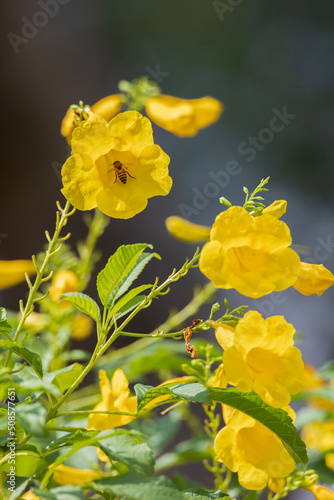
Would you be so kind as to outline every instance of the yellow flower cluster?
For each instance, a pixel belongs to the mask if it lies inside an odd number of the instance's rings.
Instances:
[[[80,111],[74,107],[69,108],[62,122],[61,133],[72,147],[72,154],[63,166],[62,173],[64,197],[80,210],[88,210],[97,207],[109,217],[128,219],[145,209],[148,199],[155,196],[166,196],[172,187],[172,181],[168,174],[169,157],[153,141],[151,122],[136,111],[128,111],[121,113],[123,98],[122,94],[113,94],[102,99],[91,107],[82,105]],[[201,129],[207,127],[218,120],[223,110],[223,104],[211,97],[189,100],[166,95],[157,95],[143,99],[147,115],[160,126],[181,137],[192,137]]]
[[[216,287],[228,289],[233,288],[243,295],[253,298],[258,298],[275,291],[282,291],[292,286],[301,293],[308,295],[315,293],[319,296],[330,286],[334,283],[334,275],[322,265],[307,264],[300,262],[299,256],[293,249],[289,248],[292,242],[288,226],[274,215],[264,211],[263,215],[255,217],[241,207],[231,207],[217,216],[210,233],[210,240],[203,248],[200,259],[200,270],[213,282]]]
[[[218,215],[212,227],[197,225],[177,216],[172,216],[166,219],[166,228],[173,237],[184,242],[191,243],[209,240],[204,246],[201,253],[199,264],[201,272],[212,281],[217,288],[234,289],[243,295],[253,298],[259,298],[269,293],[282,291],[292,286],[298,291],[305,295],[317,294],[319,296],[327,289],[334,284],[334,275],[322,265],[310,264],[301,262],[297,253],[291,248],[292,240],[288,226],[278,219],[286,212],[287,201],[279,200],[264,209],[261,216],[254,216],[245,209],[237,206],[231,207]]]
[[[224,109],[223,104],[216,99],[207,96],[197,99],[184,99],[168,95],[159,95],[152,97],[148,97],[145,101],[145,111],[151,120],[161,127],[178,136],[183,137],[191,137],[197,134],[201,130],[215,123],[220,117]],[[83,117],[85,121],[103,121],[108,122],[120,112],[122,107],[122,94],[113,94],[102,99],[95,103]],[[75,111],[71,108],[69,108],[62,122],[61,129],[61,133],[70,145],[73,131],[77,125]]]
[[[278,479],[283,478],[290,474],[295,469],[295,464],[280,440],[266,427],[252,418],[238,411],[234,411],[228,418],[225,417],[226,426],[219,431],[215,440],[214,447],[217,460],[222,461],[232,472],[238,472],[238,477],[239,483],[247,489],[258,490],[265,488],[270,478]]]
[[[172,180],[168,175],[169,158],[158,145],[154,145],[151,122],[134,110],[119,114],[108,123],[96,121],[87,121],[74,130],[71,143],[72,149],[72,154],[65,163],[62,170],[63,188],[62,193],[75,207],[81,210],[88,210],[98,207],[102,212],[111,217],[126,219],[132,217],[146,208],[148,198],[159,195],[164,196],[168,194],[172,185]]]
[[[217,341],[224,350],[222,363],[209,384],[224,388],[228,384],[234,385],[242,392],[254,391],[269,405],[286,410],[291,416],[291,410],[286,406],[290,403],[291,395],[305,388],[304,367],[299,350],[293,346],[293,337],[295,330],[292,325],[287,323],[282,316],[275,316],[265,319],[256,311],[248,311],[234,328],[225,324],[213,322]],[[226,425],[217,435],[214,444],[217,460],[222,461],[232,472],[237,472],[240,484],[249,489],[259,490],[265,487],[269,481],[278,480],[287,476],[294,470],[295,464],[279,439],[263,425],[241,412],[228,410],[224,406],[224,418]]]

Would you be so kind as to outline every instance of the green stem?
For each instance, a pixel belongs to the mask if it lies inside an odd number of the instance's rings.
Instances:
[[[95,249],[98,240],[111,220],[103,214],[99,209],[96,209],[93,217],[85,221],[89,229],[85,242],[78,245],[78,251],[80,258],[80,263],[77,270],[80,282],[79,286],[79,290],[84,290],[89,282],[94,264],[96,263],[99,258],[96,254]]]
[[[183,336],[184,330],[182,330],[178,332],[168,333],[166,334],[158,332],[153,334],[142,334],[122,331],[120,335],[123,336],[131,337],[152,338],[179,338]]]
[[[98,343],[93,353],[90,361],[86,367],[62,397],[58,401],[54,406],[50,408],[46,416],[46,422],[54,418],[56,414],[58,409],[66,400],[72,393],[90,371],[93,367],[96,361],[96,358],[99,347]]]
[[[175,314],[170,315],[170,317],[154,331],[149,334],[145,334],[140,340],[134,342],[107,355],[108,359],[110,358],[114,361],[122,359],[150,346],[162,337],[160,335],[156,336],[156,331],[167,333],[171,330],[184,323],[189,317],[193,317],[198,311],[200,307],[212,297],[216,290],[212,283],[210,282],[201,289],[195,289],[193,298],[185,307]],[[184,333],[182,329],[181,334]]]
[[[82,410],[77,410],[79,411],[59,412],[58,412],[56,416],[53,418],[57,418],[62,416],[77,415],[98,414],[102,414],[121,415],[135,417],[139,415],[135,412],[127,412],[107,411],[108,410],[102,411]]]
[[[17,342],[20,333],[28,316],[30,315],[34,308],[34,304],[45,297],[36,298],[36,294],[41,284],[51,278],[52,272],[47,276],[43,278],[46,269],[51,257],[62,248],[62,241],[64,241],[70,237],[70,233],[61,239],[59,237],[61,231],[66,224],[69,216],[70,216],[75,212],[75,208],[70,212],[71,205],[69,201],[67,201],[64,210],[58,205],[61,215],[57,212],[56,228],[53,237],[51,238],[48,232],[46,232],[46,236],[49,243],[44,258],[43,262],[40,268],[37,265],[35,256],[31,257],[35,266],[37,275],[34,284],[32,285],[28,277],[27,281],[30,289],[27,301],[25,306],[23,309],[23,304],[20,300],[21,318],[12,341]],[[13,352],[9,351],[5,365],[7,367],[11,359],[12,353]]]
[[[58,408],[63,404],[94,366],[97,361],[117,338],[121,335],[123,330],[132,319],[135,316],[143,309],[148,307],[156,296],[167,294],[169,290],[167,287],[173,282],[177,281],[188,273],[190,268],[197,267],[196,262],[199,260],[200,252],[198,248],[193,257],[189,262],[188,259],[178,272],[174,269],[172,273],[159,287],[155,284],[150,293],[128,316],[119,327],[117,327],[105,344],[101,347],[99,341],[96,347],[89,363],[73,384],[54,406],[50,408],[46,416],[46,422],[54,418],[57,413]],[[108,329],[108,325],[106,325],[105,329]],[[108,331],[104,333],[106,335]]]
[[[223,465],[218,462],[215,457],[214,449],[210,445],[209,449],[211,453],[212,466],[207,462],[209,461],[204,461],[204,466],[215,476],[215,480],[216,488],[226,492],[229,484],[231,480],[232,476],[231,472]],[[209,406],[203,403],[203,408],[208,418],[205,422],[205,431],[213,442],[217,434],[220,422],[220,417],[215,415],[215,410],[216,404]],[[225,478],[221,477],[225,473]]]

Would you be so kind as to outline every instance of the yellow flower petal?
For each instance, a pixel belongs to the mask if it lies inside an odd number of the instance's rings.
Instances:
[[[97,450],[97,454],[98,458],[100,461],[105,463],[109,461],[109,457],[99,448]]]
[[[70,336],[75,340],[80,340],[78,341],[84,340],[90,336],[93,330],[94,324],[93,320],[90,317],[83,313],[79,313],[73,318],[70,329]]]
[[[188,243],[193,243],[198,242],[205,241],[209,238],[210,232],[210,227],[196,224],[192,223],[181,217],[177,216],[170,216],[165,220],[165,224],[168,232],[175,238],[181,241]]]
[[[60,298],[63,294],[73,292],[77,292],[79,284],[77,275],[73,272],[68,270],[61,270],[55,274],[52,280],[51,285],[49,289],[49,296],[53,302],[58,303]],[[58,304],[62,307],[67,307],[71,306],[71,303],[65,300]]]
[[[96,102],[91,108],[94,113],[102,117],[109,122],[113,118],[120,112],[122,105],[122,98],[120,94],[113,94],[102,99]]]
[[[110,383],[104,370],[99,371],[102,400],[92,411],[108,411],[132,413],[136,412],[136,397],[129,397],[129,391],[128,382],[122,370],[117,368]],[[111,429],[125,425],[132,421],[135,417],[125,415],[99,414],[91,413],[88,418],[87,430],[104,430]]]
[[[234,338],[235,330],[232,326],[225,324],[222,323],[212,322],[212,325],[215,329],[215,335],[217,340],[221,347],[225,350],[232,346]]]
[[[98,115],[91,110],[87,113],[85,113],[85,120],[81,122],[77,122],[73,108],[69,108],[62,122],[61,127],[61,133],[65,138],[69,145],[71,145],[71,141],[74,130],[78,127],[80,127],[85,123],[93,121],[99,121],[104,122],[106,121],[103,117]]]
[[[24,495],[23,493],[22,498],[26,499],[27,500],[39,500],[39,497],[34,494],[30,489],[29,491],[27,491]]]
[[[98,173],[94,167],[93,159],[87,155],[74,154],[67,159],[62,169],[62,180],[64,188],[61,191],[67,200],[69,200],[72,204],[74,206],[80,210],[90,210],[97,207],[97,203],[96,198],[98,193],[102,188]]]
[[[188,137],[196,135],[200,129],[205,128],[214,123],[218,120],[223,110],[223,105],[217,100],[211,97],[205,97],[198,99],[191,100],[183,99],[167,95],[160,95],[146,99],[145,108],[147,114],[156,124],[180,137]]]
[[[60,485],[70,485],[79,486],[90,482],[102,477],[102,473],[100,471],[96,471],[88,469],[78,469],[61,464],[55,468],[53,476],[53,480],[57,482]]]
[[[308,447],[315,450],[323,452],[329,451],[334,449],[334,420],[330,420],[326,422],[312,422],[305,425],[302,431],[302,437]]]
[[[325,460],[326,466],[334,471],[334,453],[328,453],[327,455],[326,453]]]
[[[118,140],[120,148],[120,151],[130,151],[135,155],[140,154],[143,149],[148,146],[153,145],[153,134],[151,122],[137,111],[127,111],[117,115],[114,119],[109,122],[109,134]]]
[[[29,276],[36,272],[35,268],[31,260],[12,260],[8,261],[4,260],[0,260],[0,290],[10,287],[25,281],[25,273],[28,273]]]
[[[304,369],[300,351],[293,344],[293,335],[295,331],[292,325],[287,323],[282,316],[274,316],[264,320],[258,311],[249,311],[239,321],[235,329],[234,335],[228,338],[228,343],[224,339],[222,344],[228,346],[223,355],[223,360],[225,372],[228,383],[236,386],[240,391],[247,392],[253,389],[266,402],[272,406],[282,408],[288,405],[293,394],[305,388]]]
[[[108,122],[120,112],[122,105],[122,99],[120,94],[115,94],[106,97],[100,100],[93,105],[88,113],[84,113],[85,120],[79,124],[77,120],[75,120],[75,115],[74,111],[70,106],[62,122],[61,129],[61,133],[66,139],[69,144],[71,144],[72,135],[74,130],[79,126],[88,121],[95,121]]]
[[[118,115],[107,124],[93,122],[87,123],[79,127],[74,131],[72,139],[72,148],[73,154],[66,162],[62,171],[64,189],[62,191],[65,197],[77,208],[81,210],[89,210],[97,206],[104,213],[111,217],[127,219],[142,211],[146,207],[148,198],[159,195],[164,196],[168,194],[172,185],[172,180],[168,175],[169,158],[158,145],[153,144],[152,128],[150,121],[135,111],[129,111]]]
[[[319,296],[331,286],[334,284],[334,277],[332,273],[326,268],[322,265],[311,264],[302,262],[300,264],[300,273],[296,282],[293,286],[296,290],[305,295],[317,294]]]
[[[334,500],[334,491],[327,488],[323,486],[316,484],[306,489],[310,491],[314,494],[316,500]]]
[[[249,297],[258,298],[269,293],[286,289],[296,282],[300,269],[300,261],[297,253],[288,247],[292,241],[288,227],[281,221],[270,215],[265,215],[254,217],[241,207],[231,207],[217,217],[210,233],[210,242],[203,246],[199,262],[200,271],[211,280],[217,288],[234,288],[240,293]]]
[[[217,460],[222,462],[231,470],[238,473],[238,479],[240,484],[247,489],[256,490],[260,490],[266,486],[270,478],[283,478],[289,475],[294,470],[295,466],[294,462],[284,447],[281,441],[268,428],[244,414],[235,410],[224,428],[220,430],[215,439],[214,446]]]
[[[275,493],[277,493],[281,491],[284,487],[286,483],[285,479],[280,478],[274,479],[275,478],[270,478],[268,484],[269,489]]]
[[[208,383],[209,386],[213,387],[226,388],[227,386],[227,381],[226,376],[224,370],[223,364],[220,364],[215,373],[209,380]]]
[[[287,207],[287,202],[284,200],[277,200],[267,207],[263,209],[263,214],[271,215],[279,219],[286,211]]]

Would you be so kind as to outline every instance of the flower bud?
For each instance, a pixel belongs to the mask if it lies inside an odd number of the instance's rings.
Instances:
[[[192,223],[181,217],[177,216],[171,216],[166,219],[165,224],[168,232],[175,238],[181,241],[188,243],[193,243],[198,242],[205,241],[209,238],[210,232],[211,227],[196,224]]]

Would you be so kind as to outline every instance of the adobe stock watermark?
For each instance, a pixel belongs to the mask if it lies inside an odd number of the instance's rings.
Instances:
[[[234,11],[236,7],[243,3],[243,0],[224,0],[226,1],[218,0],[213,0],[212,4],[220,20],[220,21],[224,21],[226,13],[230,13]]]
[[[222,195],[222,189],[227,189],[232,177],[239,175],[243,170],[243,168],[238,160],[231,160],[226,163],[225,168],[217,172],[209,171],[210,181],[206,182],[201,190],[197,188],[191,189],[194,195],[192,199],[192,205],[182,203],[178,205],[179,211],[183,218],[188,219],[193,215],[197,215],[208,206],[211,200]],[[241,156],[245,156],[245,162],[250,163],[256,159],[257,155],[265,149],[274,139],[275,135],[282,132],[297,116],[288,112],[286,105],[281,112],[276,108],[272,109],[272,116],[267,127],[261,128],[255,136],[250,135],[237,146],[237,153]]]
[[[15,53],[17,55],[22,44],[25,45],[38,34],[39,30],[46,26],[51,18],[53,18],[58,14],[60,6],[68,4],[71,0],[38,0],[38,4],[41,10],[38,10],[33,14],[31,19],[29,19],[25,16],[21,18],[22,22],[21,33],[19,34],[12,32],[7,33],[7,37]]]
[[[301,260],[308,263],[313,264],[323,264],[328,258],[334,254],[334,241],[332,238],[333,234],[329,234],[324,238],[319,236],[316,239],[317,244],[314,249],[312,253],[308,256],[303,257]],[[260,300],[254,300],[252,309],[258,310],[261,314],[265,316],[269,316],[273,315],[276,306],[284,304],[286,302],[287,298],[285,291],[272,293],[265,298]]]
[[[160,66],[160,64],[157,64],[155,68],[156,69],[151,68],[150,66],[146,66],[145,69],[147,73],[147,77],[152,79],[156,81],[158,83],[162,83],[162,81],[170,75],[170,73],[161,71]]]
[[[7,397],[1,404],[7,404],[7,423],[8,430],[7,432],[8,436],[7,447],[9,451],[9,457],[8,464],[10,468],[9,473],[7,473],[7,480],[8,488],[7,486],[8,491],[14,492],[16,485],[15,467],[16,463],[16,420],[15,405],[17,401],[14,388],[8,388],[8,392]]]

